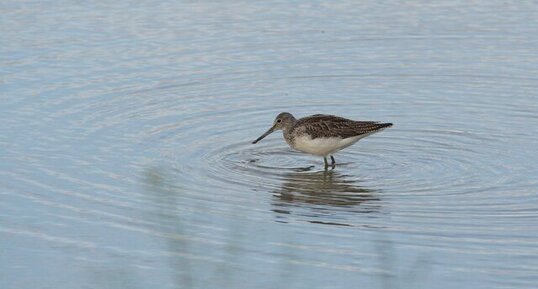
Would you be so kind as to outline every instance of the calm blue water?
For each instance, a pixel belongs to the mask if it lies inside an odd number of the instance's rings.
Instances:
[[[450,288],[534,288],[538,281],[538,4],[534,1],[413,1],[399,2],[362,1],[192,2],[164,1],[84,3],[80,2],[3,1],[0,6],[0,288]],[[356,119],[392,122],[396,125],[335,155],[339,164],[334,171],[324,172],[322,159],[292,151],[277,133],[252,146],[280,111],[288,111],[299,117],[316,113],[329,113]]]

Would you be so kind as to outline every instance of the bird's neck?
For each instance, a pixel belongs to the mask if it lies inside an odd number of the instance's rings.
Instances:
[[[284,138],[288,144],[292,145],[293,141],[294,143],[293,136],[293,129],[295,125],[296,121],[295,119],[294,122],[287,125],[282,128]]]

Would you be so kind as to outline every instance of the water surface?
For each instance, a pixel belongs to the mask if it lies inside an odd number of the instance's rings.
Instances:
[[[538,5],[530,2],[474,1],[383,3],[376,1],[300,2],[182,2],[105,3],[5,1],[1,4],[0,207],[0,288],[520,288],[531,288],[538,283],[538,125]],[[356,119],[393,122],[395,126],[366,139],[336,155],[338,167],[325,173],[322,159],[292,151],[277,133],[255,145],[251,144],[282,110],[300,117],[315,113],[329,113]]]

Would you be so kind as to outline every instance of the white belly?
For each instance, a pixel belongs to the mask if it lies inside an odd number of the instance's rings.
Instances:
[[[317,138],[313,139],[309,136],[302,136],[296,137],[294,143],[292,147],[302,152],[320,156],[326,156],[334,153],[355,143],[362,138],[368,135],[362,135],[360,136],[351,137],[343,139],[335,137],[327,138]]]

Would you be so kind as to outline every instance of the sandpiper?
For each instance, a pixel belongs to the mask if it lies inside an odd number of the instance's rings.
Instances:
[[[374,121],[356,121],[332,115],[317,114],[298,119],[288,112],[281,112],[275,119],[271,128],[251,143],[255,144],[262,139],[276,130],[283,129],[283,135],[285,140],[289,146],[299,151],[319,156],[323,156],[326,170],[329,166],[327,158],[329,155],[331,159],[331,167],[334,169],[336,163],[333,154],[355,143],[361,139],[375,133],[379,132],[388,127],[392,126],[392,123],[381,123]]]

